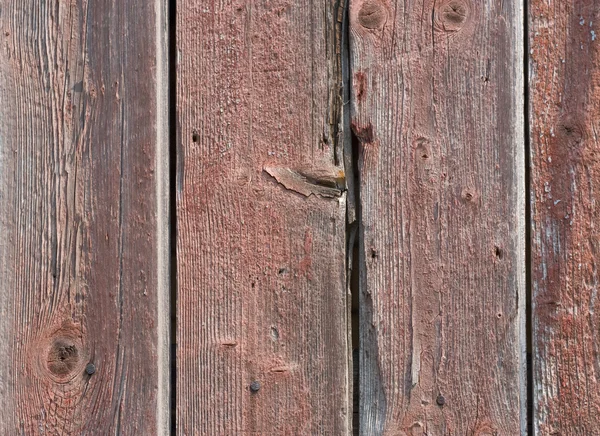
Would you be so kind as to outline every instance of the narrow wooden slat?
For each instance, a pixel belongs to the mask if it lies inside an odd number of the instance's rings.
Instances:
[[[0,59],[0,315],[0,435],[116,434],[129,435],[165,434],[168,425],[167,336],[168,295],[165,254],[166,194],[168,176],[166,156],[165,120],[161,118],[166,94],[162,83],[166,66],[163,3],[138,0],[124,2],[71,0],[65,1],[7,0],[0,5],[1,52]]]
[[[314,2],[226,1],[181,0],[177,12],[177,78],[178,142],[177,221],[178,229],[177,412],[178,434],[235,435],[302,435],[306,434],[347,435],[350,419],[345,270],[345,229],[346,195],[344,188],[340,45],[342,11],[336,1]]]
[[[360,434],[385,435],[425,434],[436,435],[517,435],[525,428],[524,308],[524,195],[522,2],[493,0],[477,1],[460,0],[406,1],[360,0],[351,3],[350,11],[353,106],[352,126],[358,141],[362,227],[361,266]]]
[[[534,428],[537,435],[597,435],[600,428],[600,351],[600,318],[596,313],[598,278],[598,257],[600,253],[600,212],[598,208],[600,177],[598,126],[600,119],[600,40],[597,35],[600,18],[600,3],[587,1],[561,2],[534,0],[530,2],[529,40],[530,44],[530,100],[531,190],[532,211],[531,234],[533,305],[533,383]]]

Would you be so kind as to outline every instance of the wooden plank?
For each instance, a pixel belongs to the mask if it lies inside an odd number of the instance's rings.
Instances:
[[[600,394],[598,382],[600,375],[599,331],[600,319],[595,310],[598,284],[597,257],[600,252],[600,231],[597,227],[600,217],[598,188],[600,181],[599,141],[597,131],[600,118],[600,69],[598,62],[600,51],[596,34],[600,20],[600,3],[587,1],[557,2],[535,0],[530,3],[529,20],[530,66],[531,222],[533,337],[533,380],[534,429],[538,435],[593,435],[600,429]]]
[[[114,434],[165,434],[168,429],[168,274],[168,242],[166,238],[168,161],[164,112],[166,58],[164,52],[164,15],[161,2],[57,1],[4,1],[0,7],[1,50],[0,73],[0,236],[0,435]]]
[[[308,434],[347,435],[350,425],[345,242],[346,194],[344,190],[340,45],[342,11],[335,1],[320,2],[222,1],[184,0],[177,4],[177,73],[178,147],[177,218],[178,232],[177,434]]]
[[[493,0],[479,2],[464,0],[408,1],[359,0],[350,4],[351,51],[353,88],[353,129],[359,143],[359,161],[362,228],[361,267],[360,434],[515,435],[526,430],[524,336],[525,304],[524,281],[524,194],[522,2]]]

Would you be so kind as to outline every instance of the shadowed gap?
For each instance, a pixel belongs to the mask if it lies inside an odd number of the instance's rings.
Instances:
[[[533,323],[532,300],[531,257],[531,227],[532,223],[531,202],[531,193],[530,170],[530,106],[529,71],[529,26],[528,19],[529,5],[527,0],[524,1],[524,13],[523,22],[524,30],[523,34],[524,40],[524,66],[523,70],[524,78],[524,142],[525,164],[525,252],[526,308],[526,328],[527,362],[527,431],[530,436],[534,435],[533,417],[534,419],[533,401],[534,385],[532,351],[533,353]]]
[[[362,234],[360,187],[360,181],[358,159],[358,155],[359,139],[352,133],[352,159],[355,181],[354,181],[356,208],[356,221],[350,231],[354,232],[352,251],[352,263],[350,279],[350,284],[352,299],[352,318],[351,322],[352,334],[353,388],[353,435],[359,435],[360,427],[359,398],[360,398],[360,368],[359,364],[360,360],[360,337],[359,333],[360,321],[359,290],[360,286],[360,262],[359,247]]]
[[[169,197],[170,233],[171,267],[170,276],[171,280],[170,299],[170,326],[171,374],[170,387],[171,411],[170,421],[171,434],[176,434],[176,416],[177,406],[176,402],[177,362],[177,205],[176,201],[177,195],[177,133],[176,129],[177,123],[176,95],[177,83],[176,71],[177,67],[176,12],[176,0],[169,0],[168,5],[168,51],[169,65],[168,69],[169,91],[169,115]]]

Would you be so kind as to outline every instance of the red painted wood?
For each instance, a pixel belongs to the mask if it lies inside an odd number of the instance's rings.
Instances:
[[[600,217],[597,205],[599,199],[600,167],[597,132],[600,118],[600,68],[598,62],[600,51],[596,35],[600,21],[600,5],[596,2],[579,1],[558,3],[540,0],[530,2],[529,18],[531,180],[532,221],[531,230],[533,313],[533,387],[534,427],[537,435],[596,435],[600,428],[600,395],[598,380],[600,373],[599,335],[600,321],[595,309],[598,281],[597,262],[600,246],[600,232],[597,227]]]
[[[342,117],[340,49],[341,29],[336,2],[277,2],[184,0],[177,4],[177,73],[178,147],[177,222],[178,226],[177,411],[178,435],[313,434],[347,435],[351,416],[348,359],[345,233],[346,203],[340,124]]]

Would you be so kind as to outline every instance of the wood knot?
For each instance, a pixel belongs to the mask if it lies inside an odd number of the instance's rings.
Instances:
[[[372,30],[381,28],[385,24],[387,17],[387,12],[384,6],[379,1],[371,0],[366,0],[362,5],[358,15],[358,22],[364,28]]]
[[[479,427],[475,429],[474,434],[476,436],[491,436],[496,435],[498,434],[498,430],[488,422],[484,422],[478,426]]]
[[[56,338],[52,344],[47,354],[47,369],[53,374],[59,377],[64,377],[72,373],[79,361],[79,353],[78,348],[74,341],[68,338]]]
[[[548,140],[547,156],[548,160],[551,164],[556,174],[563,172],[566,174],[570,166],[583,160],[590,153],[596,154],[596,151],[587,145],[587,139],[588,135],[586,123],[582,122],[584,115],[577,113],[573,113],[561,117],[560,121],[545,134],[549,136]],[[553,192],[549,199],[564,199],[566,195],[571,195],[563,191],[567,185],[559,183],[552,187]],[[553,210],[560,211],[565,204],[558,207],[552,207]],[[547,190],[546,193],[551,194]]]
[[[571,120],[567,120],[559,125],[559,134],[563,136],[570,145],[578,145],[584,141],[585,135],[585,128],[579,123],[575,121]]]
[[[87,348],[82,340],[83,334],[78,325],[69,322],[48,335],[44,339],[40,338],[40,342],[36,342],[31,350],[37,354],[34,365],[37,373],[42,379],[49,379],[57,383],[66,383],[72,380],[77,376],[84,376],[85,368],[89,361],[89,354]]]
[[[430,142],[427,138],[419,137],[413,142],[414,146],[415,154],[418,160],[425,161],[431,158],[432,153],[431,148]]]
[[[442,3],[435,11],[435,20],[434,25],[436,30],[449,33],[457,32],[462,29],[470,17],[470,6],[468,2],[464,0],[450,0]]]

